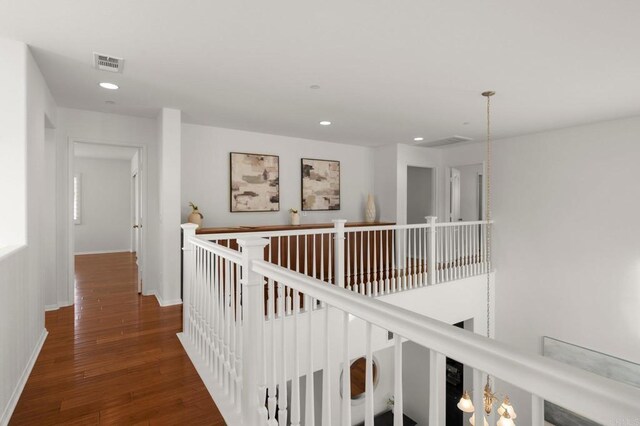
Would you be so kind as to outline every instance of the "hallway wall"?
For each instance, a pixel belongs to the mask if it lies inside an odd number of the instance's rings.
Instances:
[[[119,160],[75,157],[75,172],[81,176],[81,223],[74,226],[76,254],[131,251],[131,228],[132,214],[131,175],[131,160]]]
[[[0,168],[0,176],[15,185],[16,199],[11,199],[1,210],[14,209],[17,214],[10,224],[19,231],[12,242],[17,245],[0,247],[0,313],[0,417],[0,424],[6,424],[10,416],[46,336],[44,325],[44,286],[52,278],[45,274],[48,270],[45,266],[54,256],[46,243],[45,217],[52,207],[46,204],[45,189],[46,172],[44,163],[46,147],[45,125],[51,127],[56,125],[56,113],[54,101],[36,63],[26,45],[22,43],[0,39],[0,76],[7,77],[3,82],[14,90],[7,90],[0,99],[0,111],[15,111],[15,115],[0,115],[0,134],[9,136],[10,142],[18,149],[8,159],[21,167],[17,175],[4,176],[8,168]]]

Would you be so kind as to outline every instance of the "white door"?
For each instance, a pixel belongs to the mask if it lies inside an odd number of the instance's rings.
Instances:
[[[460,211],[460,170],[451,167],[450,184],[450,222],[455,222],[461,220]]]
[[[141,206],[141,192],[139,172],[137,172],[132,176],[133,196],[133,247],[136,254],[136,262],[138,269],[138,292],[142,292],[142,261],[141,257],[142,249],[142,229]]]

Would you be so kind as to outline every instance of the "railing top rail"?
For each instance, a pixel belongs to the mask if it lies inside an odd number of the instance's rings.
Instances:
[[[233,239],[252,238],[277,237],[283,237],[307,235],[331,234],[335,232],[334,226],[329,228],[306,229],[294,230],[266,231],[254,231],[218,234],[198,234],[196,237],[204,241],[227,240]]]
[[[190,238],[190,242],[196,246],[200,247],[232,262],[238,264],[242,264],[242,256],[240,252],[220,245],[200,238],[197,236]]]
[[[586,371],[551,359],[517,350],[501,342],[457,328],[414,312],[331,285],[264,261],[254,260],[251,267],[257,273],[284,284],[313,298],[324,301],[330,306],[346,312],[440,353],[527,390],[531,393],[602,424],[615,424],[616,419],[634,419],[640,416],[640,409],[637,403],[640,399],[640,389],[602,377]]]
[[[291,230],[231,232],[216,234],[198,234],[197,237],[203,241],[207,241],[226,240],[242,238],[267,237],[289,237],[307,235],[322,235],[335,233],[335,227],[328,227],[326,228],[311,228]],[[417,224],[385,225],[357,226],[348,226],[344,228],[344,232],[348,233],[381,231],[386,231],[430,228],[431,225],[427,223],[421,223]],[[436,227],[451,227],[467,225],[484,225],[488,221],[476,221],[460,222],[454,222],[436,223]]]
[[[468,221],[446,222],[440,222],[436,223],[435,227],[451,227],[465,225],[463,226],[472,225],[483,225],[487,224],[487,220],[480,220],[478,221]],[[492,224],[495,222],[492,220],[488,222]]]

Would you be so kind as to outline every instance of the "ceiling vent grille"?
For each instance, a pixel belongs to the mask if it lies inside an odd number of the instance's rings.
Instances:
[[[94,67],[99,70],[111,72],[116,73],[122,73],[124,63],[124,59],[97,53],[94,52]]]
[[[418,146],[431,147],[439,147],[451,145],[470,141],[474,140],[472,138],[456,135],[442,139],[431,141],[424,142],[417,144]]]

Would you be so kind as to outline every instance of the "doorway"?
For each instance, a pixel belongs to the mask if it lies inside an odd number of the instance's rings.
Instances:
[[[435,216],[434,201],[435,192],[434,189],[434,174],[432,168],[407,166],[407,213],[406,224],[416,224],[425,223],[425,216]]]
[[[483,216],[483,210],[482,205],[484,196],[483,165],[482,163],[473,164],[453,167],[449,168],[449,178],[448,193],[449,197],[448,210],[448,219],[450,222],[463,221],[473,221],[482,220]]]
[[[135,259],[136,273],[136,286],[139,293],[143,292],[144,240],[143,223],[145,199],[143,164],[143,148],[139,147],[80,141],[70,141],[69,152],[70,200],[71,207],[70,228],[70,270],[74,272],[77,256],[100,256],[105,257],[125,253]],[[73,295],[74,275],[70,274],[70,289]]]

